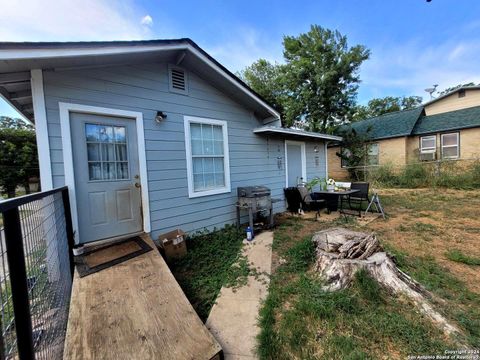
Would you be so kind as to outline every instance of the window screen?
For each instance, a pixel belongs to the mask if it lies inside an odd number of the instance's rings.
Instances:
[[[367,165],[378,165],[379,163],[379,145],[378,143],[375,143],[367,145]]]
[[[436,151],[436,136],[434,135],[432,136],[425,136],[420,138],[420,152],[423,153],[431,153]]]
[[[459,156],[459,134],[457,133],[450,133],[448,134],[442,134],[441,136],[442,154],[442,158],[458,158]]]

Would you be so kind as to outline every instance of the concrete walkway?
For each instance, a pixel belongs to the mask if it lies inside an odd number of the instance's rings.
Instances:
[[[230,288],[222,288],[216,302],[211,311],[206,323],[207,327],[223,348],[226,360],[237,360],[258,359],[255,352],[256,342],[256,337],[260,330],[257,324],[258,314],[262,301],[267,297],[269,278],[271,271],[273,232],[269,231],[257,235],[252,243],[244,243],[243,254],[247,257],[251,267],[255,268],[262,275],[250,276],[246,285],[234,290]]]

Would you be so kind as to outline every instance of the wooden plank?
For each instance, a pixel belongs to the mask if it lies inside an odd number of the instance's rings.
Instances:
[[[186,298],[160,254],[155,250],[83,278],[75,273],[65,347],[64,359],[210,359],[221,352],[221,347],[203,324]],[[153,242],[148,235],[142,237],[150,246],[154,247]]]

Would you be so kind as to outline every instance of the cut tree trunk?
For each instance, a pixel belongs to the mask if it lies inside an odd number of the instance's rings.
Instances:
[[[449,335],[459,333],[458,329],[447,321],[441,314],[436,311],[427,299],[431,299],[435,297],[404,272],[398,269],[391,257],[383,251],[375,235],[362,233],[340,228],[335,228],[317,232],[312,239],[316,245],[316,259],[315,269],[326,282],[325,290],[334,291],[347,287],[352,281],[356,272],[360,270],[365,270],[384,287],[397,294],[403,294],[410,298],[428,318],[440,326],[445,333]]]

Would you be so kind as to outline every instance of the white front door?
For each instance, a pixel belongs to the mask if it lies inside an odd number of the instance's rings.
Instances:
[[[115,117],[71,112],[70,116],[73,159],[80,242],[83,243],[136,233],[142,231],[141,195],[139,173],[138,148],[135,120]]]
[[[305,144],[304,142],[290,141],[285,141],[286,165],[286,186],[289,187],[296,186],[303,181],[306,181],[306,173]]]

